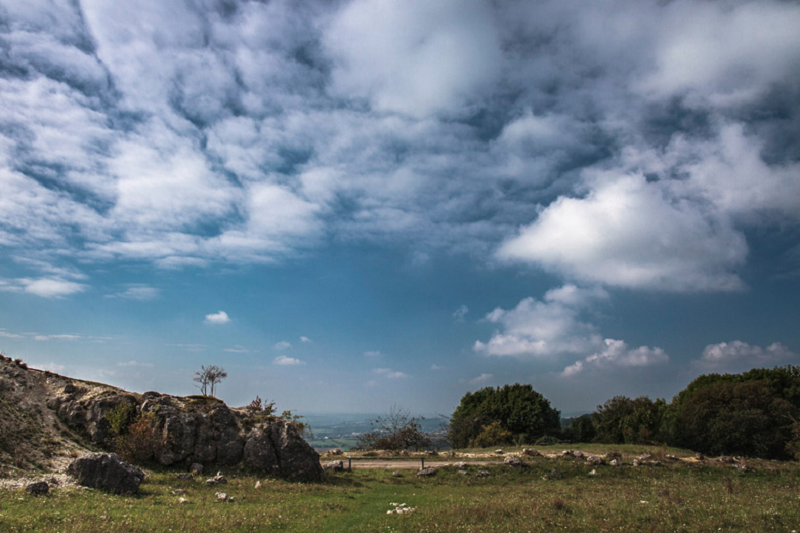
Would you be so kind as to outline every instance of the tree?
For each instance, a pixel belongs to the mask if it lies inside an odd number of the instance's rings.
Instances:
[[[221,382],[225,378],[227,377],[227,372],[221,367],[214,365],[210,365],[208,368],[201,364],[201,371],[195,371],[193,381],[199,383],[198,387],[204,396],[208,396],[210,391],[210,396],[214,397],[214,393],[215,385]]]
[[[585,414],[577,417],[565,420],[562,424],[562,436],[569,441],[579,443],[588,443],[594,440],[596,432],[591,414]]]
[[[616,396],[598,407],[592,418],[596,434],[594,440],[605,443],[651,444],[661,441],[661,429],[666,409],[666,403],[663,399],[651,400],[647,397],[641,397],[634,399],[623,396]]]
[[[357,448],[367,450],[423,450],[431,444],[430,438],[422,430],[420,422],[425,417],[411,417],[409,412],[394,405],[387,414],[371,422],[371,431],[358,436]]]
[[[450,419],[449,437],[454,448],[464,448],[472,445],[483,432],[495,422],[499,423],[499,427],[492,427],[492,432],[496,434],[502,429],[510,433],[512,441],[531,443],[546,435],[558,435],[560,431],[560,412],[550,406],[549,401],[533,389],[531,385],[517,384],[495,388],[487,387],[465,395]]]

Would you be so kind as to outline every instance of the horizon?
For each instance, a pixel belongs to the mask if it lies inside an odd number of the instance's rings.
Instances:
[[[276,402],[279,411],[386,412],[393,404],[416,412],[452,412],[466,393],[488,386],[528,382],[562,413],[588,413],[615,395],[671,399],[697,376],[800,363],[800,6],[775,0],[611,2],[591,5],[575,0],[528,3],[479,0],[307,0],[105,3],[92,1],[0,2],[4,53],[0,60],[0,320],[0,351],[40,369],[135,390],[186,396],[197,392],[191,378],[201,365],[220,365],[229,373],[217,393],[229,405],[246,405],[257,396]]]

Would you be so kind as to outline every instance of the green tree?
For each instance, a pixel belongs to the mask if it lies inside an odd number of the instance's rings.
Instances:
[[[201,371],[195,371],[193,380],[199,384],[198,387],[203,395],[214,397],[214,392],[215,386],[227,377],[227,372],[221,367],[215,365],[211,365],[208,367],[201,365]]]
[[[495,422],[504,430],[511,434],[513,441],[531,443],[544,435],[558,435],[560,431],[560,412],[550,406],[549,401],[533,389],[531,385],[517,384],[495,388],[487,387],[465,395],[451,417],[449,431],[449,437],[453,448],[463,448],[468,446],[483,432],[485,427]]]
[[[596,433],[594,440],[598,442],[609,443],[618,443],[648,444],[661,441],[661,429],[666,408],[666,402],[662,399],[652,400],[647,397],[641,397],[634,399],[623,396],[616,396],[598,407],[592,418]]]
[[[596,431],[594,425],[592,415],[588,414],[584,414],[566,421],[562,425],[562,436],[571,442],[582,443],[592,442],[595,438]]]

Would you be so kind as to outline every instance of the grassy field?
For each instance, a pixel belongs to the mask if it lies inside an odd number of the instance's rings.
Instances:
[[[356,470],[329,476],[322,484],[297,484],[261,479],[262,487],[255,489],[256,477],[229,472],[227,486],[207,487],[199,481],[177,481],[175,472],[155,470],[142,486],[138,496],[114,496],[87,489],[53,489],[47,497],[34,498],[20,490],[0,492],[0,531],[79,532],[265,532],[269,531],[360,532],[612,532],[665,532],[734,531],[739,532],[800,531],[800,464],[749,460],[755,471],[744,473],[715,461],[667,463],[661,466],[597,466],[597,476],[588,476],[593,467],[574,459],[528,458],[529,468],[515,470],[507,466],[467,467],[468,475],[462,475],[453,467],[440,468],[433,477],[418,478],[413,470],[403,470],[400,478],[385,470]],[[393,503],[404,503],[416,510],[405,515],[387,514]],[[218,502],[215,493],[224,492],[236,499],[231,503]],[[180,503],[173,489],[185,489],[188,503]],[[626,454],[645,451],[642,446],[621,450]],[[480,470],[489,470],[489,477],[475,475]],[[554,478],[552,469],[560,471],[561,478]],[[663,454],[663,449],[651,449],[650,453]]]

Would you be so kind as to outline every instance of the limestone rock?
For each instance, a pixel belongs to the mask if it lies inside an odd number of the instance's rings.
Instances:
[[[514,467],[520,468],[523,467],[527,467],[528,465],[518,457],[514,456],[507,456],[504,460],[504,464]]]
[[[436,469],[433,467],[425,467],[427,468],[422,468],[418,470],[417,474],[417,477],[428,477],[436,474]]]
[[[255,428],[248,434],[244,447],[243,459],[246,467],[271,475],[276,475],[292,481],[320,481],[323,476],[323,469],[319,460],[319,455],[302,437],[294,426],[286,421],[279,419],[273,419],[267,423]]]
[[[40,496],[48,494],[49,490],[49,486],[47,482],[43,481],[28,484],[25,489],[25,492],[34,496]]]
[[[100,453],[92,453],[78,458],[69,465],[68,473],[76,478],[80,485],[117,494],[134,494],[138,492],[139,486],[144,478],[144,473],[138,468],[121,460],[116,454]]]
[[[340,472],[344,470],[344,464],[342,460],[333,461],[327,462],[322,465],[324,470],[330,470],[334,472]]]

